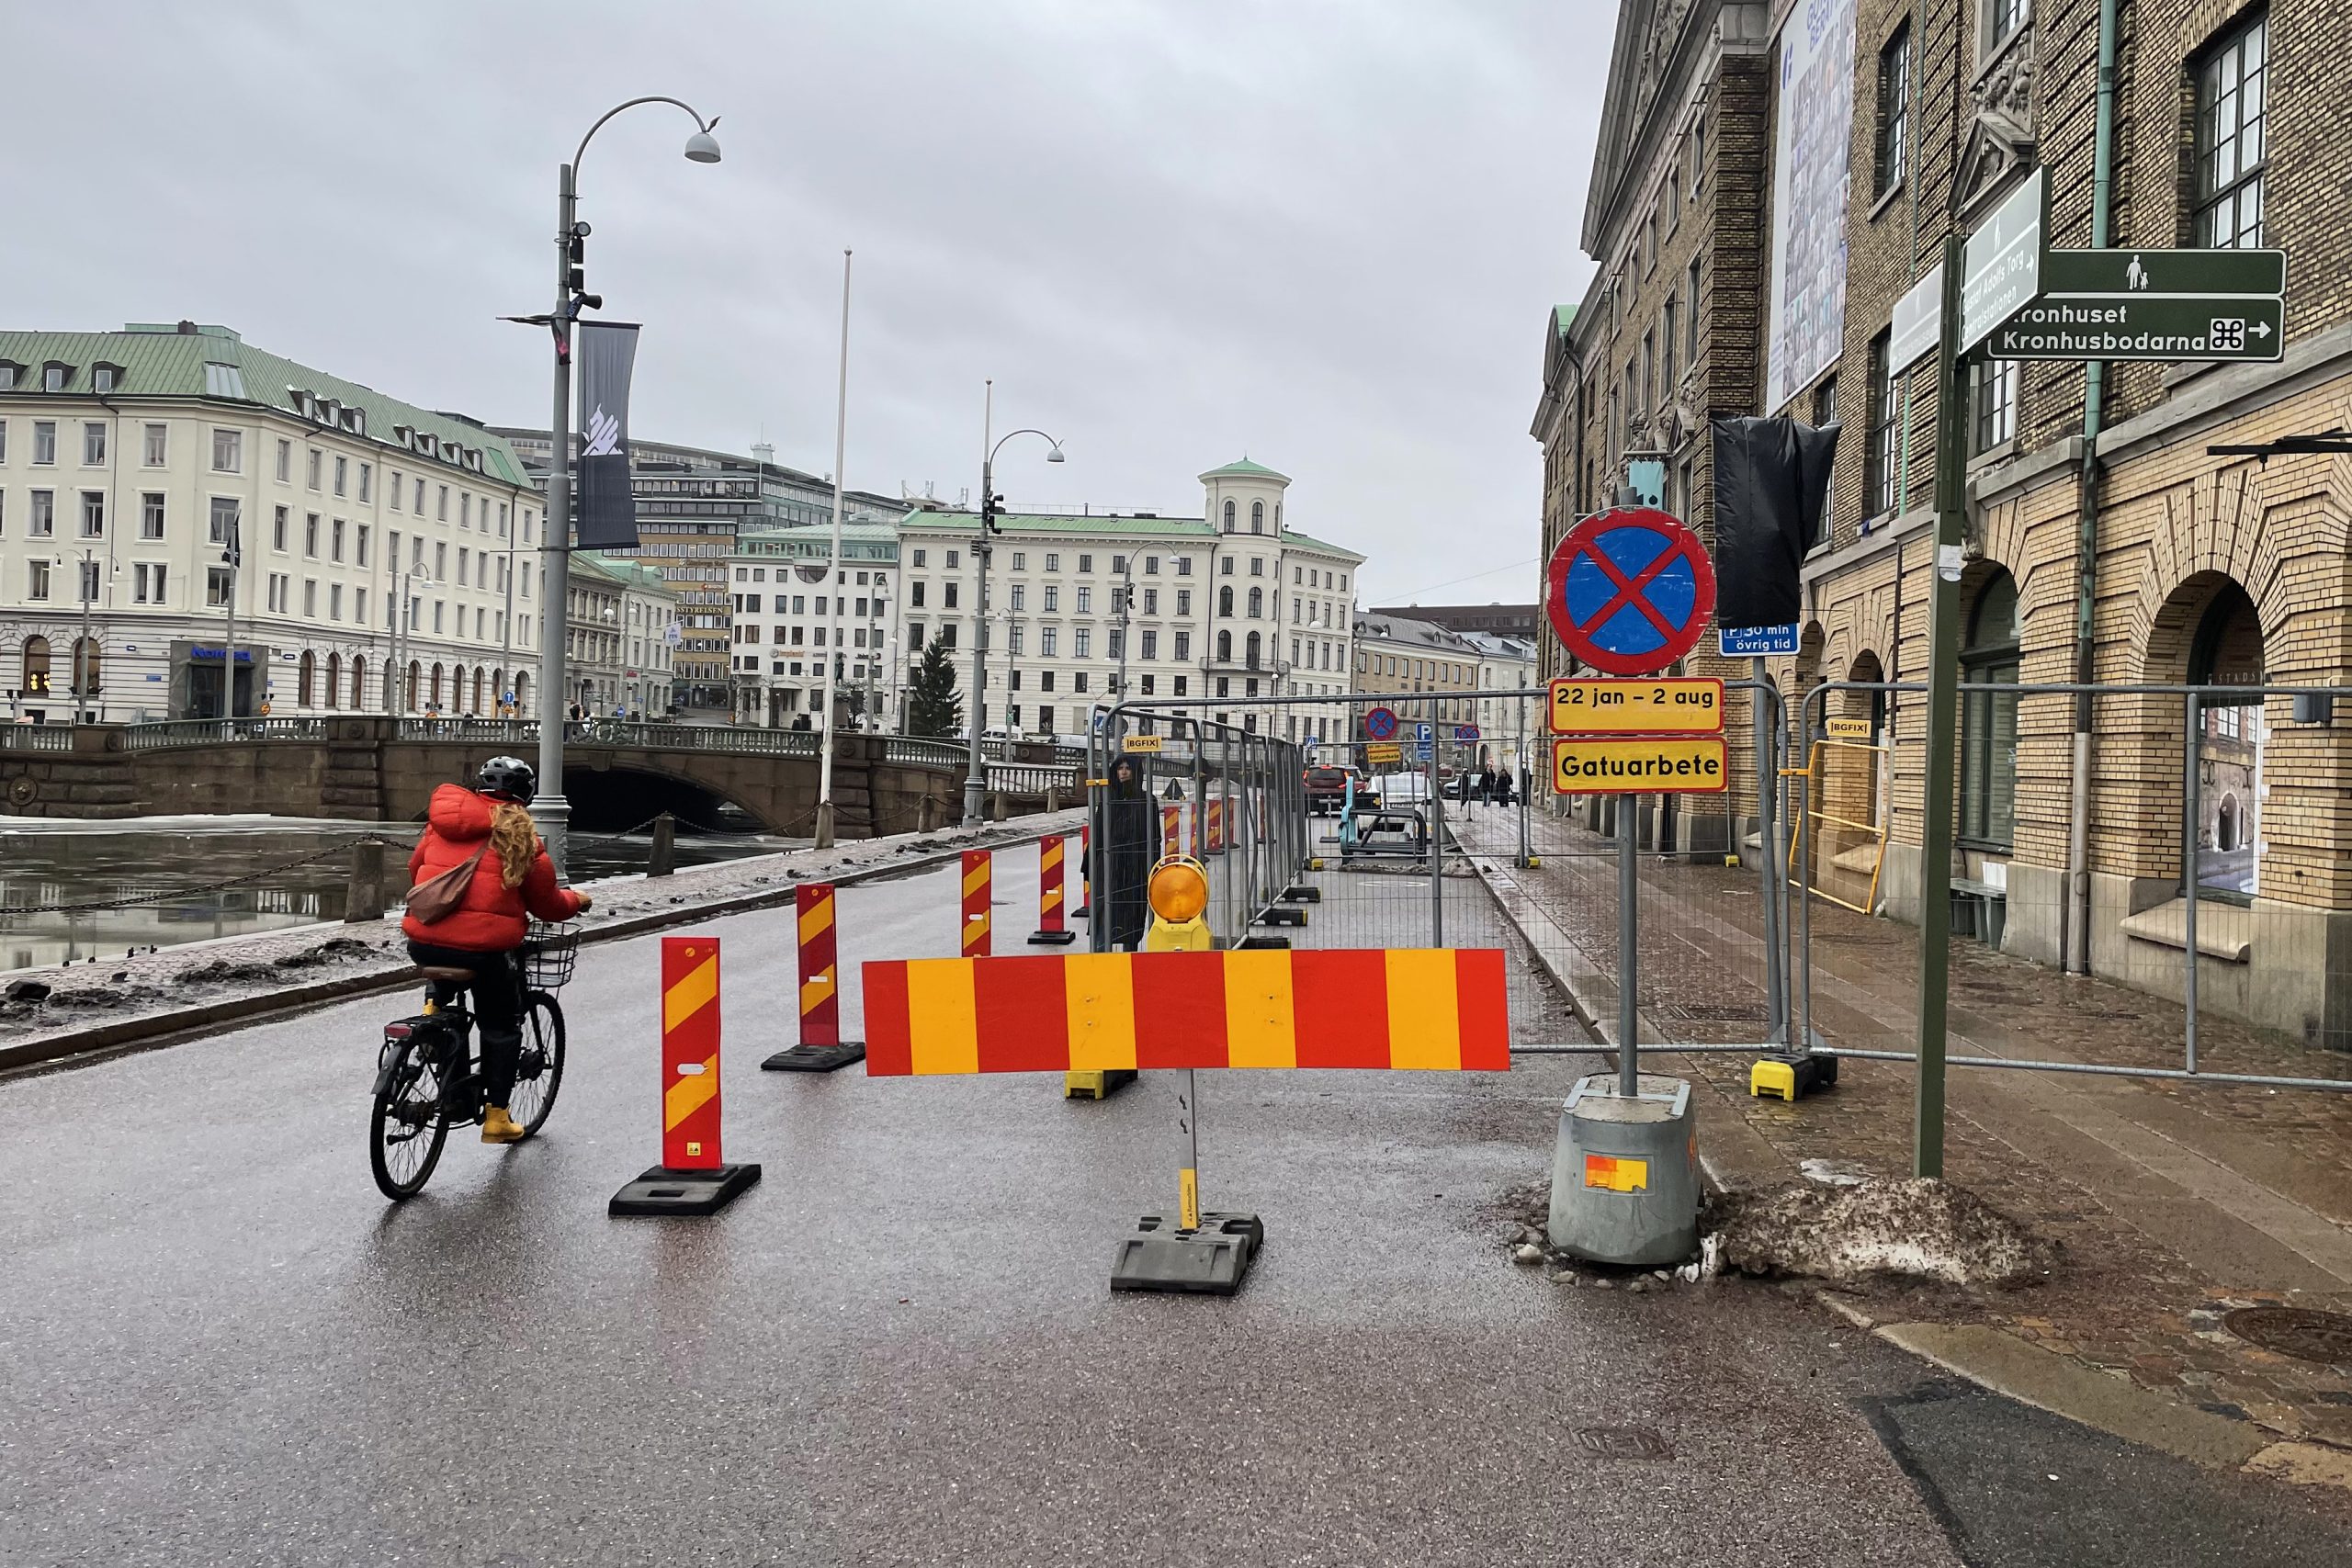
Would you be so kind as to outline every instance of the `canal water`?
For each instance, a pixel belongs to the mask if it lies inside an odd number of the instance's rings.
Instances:
[[[180,816],[98,823],[0,817],[0,972],[302,924],[339,921],[344,914],[350,857],[342,847],[370,835],[394,841],[387,856],[405,857],[420,825],[287,818],[257,816]],[[582,881],[644,870],[651,844],[650,832],[627,835],[574,835],[571,875]],[[807,841],[753,834],[694,835],[681,829],[676,840],[678,865],[693,865],[800,847]],[[101,906],[109,908],[58,909],[57,906]]]

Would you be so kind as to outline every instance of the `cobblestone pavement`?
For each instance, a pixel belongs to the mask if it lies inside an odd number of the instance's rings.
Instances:
[[[2003,1292],[1878,1289],[1872,1315],[1984,1323],[2199,1406],[2291,1437],[2352,1447],[2352,1367],[2301,1360],[2249,1345],[2221,1325],[2228,1310],[2265,1303],[2352,1312],[2352,1094],[1958,1067],[1951,1077],[1946,1173],[2062,1245],[2061,1262],[2040,1286]],[[1646,1032],[1692,1043],[1752,1041],[1763,1031],[1765,974],[1756,871],[1645,859],[1641,874],[1640,985]],[[2178,1005],[2105,980],[2067,976],[1964,939],[1953,942],[1951,1054],[2178,1067],[2184,1013]],[[1913,1069],[1908,1064],[1845,1061],[1837,1089],[1793,1105],[1747,1095],[1748,1053],[1682,1055],[1679,1059],[1751,1137],[1726,1127],[1716,1146],[1751,1153],[1745,1180],[1779,1180],[1806,1160],[1833,1160],[1879,1177],[1908,1174],[1913,1153]],[[1617,898],[1614,843],[1553,818],[1532,822],[1541,869],[1513,868],[1518,829],[1509,812],[1456,818],[1457,841],[1487,861],[1507,898],[1537,914],[1530,936],[1597,1015],[1614,1014]],[[1814,1028],[1829,1044],[1907,1050],[1912,1043],[1919,953],[1912,929],[1817,901],[1812,913]],[[2199,1025],[2206,1070],[2352,1078],[2352,1057],[2301,1046],[2209,1015]]]

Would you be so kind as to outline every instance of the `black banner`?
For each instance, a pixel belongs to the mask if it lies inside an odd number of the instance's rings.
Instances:
[[[1818,429],[1785,417],[1716,417],[1712,420],[1715,499],[1713,524],[1717,587],[1716,625],[1733,628],[1790,625],[1801,619],[1800,564],[1821,535],[1839,427],[1836,423]]]
[[[639,545],[628,458],[628,402],[639,326],[626,323],[579,322],[575,344],[580,374],[579,418],[580,453],[576,469],[577,546],[590,549],[633,548]]]

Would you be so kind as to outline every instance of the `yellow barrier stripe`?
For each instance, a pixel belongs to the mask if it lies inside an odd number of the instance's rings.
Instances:
[[[1041,869],[1050,869],[1062,862],[1064,852],[1059,844],[1046,848],[1041,853]]]
[[[799,989],[799,1003],[801,1015],[805,1017],[826,1000],[834,996],[836,988],[825,979],[813,979],[802,984]]]
[[[907,970],[909,1027],[911,1069],[914,1074],[967,1074],[978,1071],[976,1005],[972,963],[968,959],[910,964]]]
[[[962,890],[967,897],[989,886],[990,874],[988,865],[984,863],[963,876]]]
[[[665,1131],[674,1128],[714,1098],[718,1090],[718,1057],[715,1054],[702,1064],[702,1071],[695,1074],[680,1074],[664,1092]]]
[[[714,951],[712,956],[663,993],[663,1029],[666,1033],[718,998],[718,956]]]
[[[1062,890],[1057,886],[1050,886],[1043,890],[1041,908],[1049,910],[1058,907],[1062,900]]]
[[[1123,953],[1070,954],[1062,960],[1070,1069],[1077,1070],[1135,1069],[1137,1061],[1132,956]]]
[[[1461,1066],[1460,1026],[1457,1001],[1455,956],[1451,949],[1391,949],[1385,954],[1391,1068],[1403,1069],[1459,1070]]]
[[[1290,953],[1277,950],[1236,950],[1225,953],[1225,996],[1228,1060],[1234,1067],[1288,1068],[1296,1066],[1295,1005]]]
[[[798,940],[805,945],[834,923],[834,899],[829,897],[819,901],[805,914],[800,917],[798,924]]]

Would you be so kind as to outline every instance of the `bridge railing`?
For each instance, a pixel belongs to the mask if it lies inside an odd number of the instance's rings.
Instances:
[[[715,752],[816,758],[820,753],[821,737],[814,730],[799,731],[748,726],[688,725],[607,720],[595,720],[568,726],[568,736],[592,743],[672,750],[684,749]]]
[[[539,732],[537,720],[486,717],[402,717],[399,723],[398,735],[401,739],[437,739],[512,744],[520,747],[536,745]]]
[[[74,731],[70,725],[38,725],[24,723],[0,724],[0,750],[71,751],[74,747]]]
[[[250,717],[159,721],[121,726],[124,750],[135,751],[254,741],[283,740],[320,741],[328,736],[328,720],[322,717]]]
[[[987,768],[987,786],[990,791],[1016,795],[1043,795],[1050,788],[1069,793],[1076,790],[1080,769],[1033,763],[988,763]]]
[[[969,754],[966,745],[950,740],[900,736],[885,737],[885,761],[908,765],[943,768],[961,773],[967,768]]]

